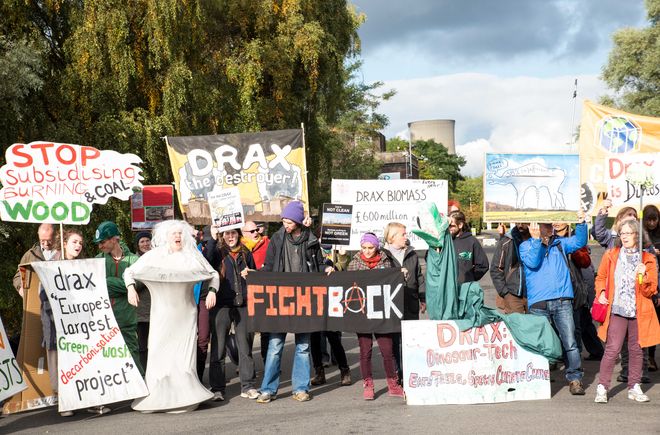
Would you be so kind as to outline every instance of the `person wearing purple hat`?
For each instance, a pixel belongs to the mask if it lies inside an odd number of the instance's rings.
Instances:
[[[302,225],[305,218],[303,204],[299,201],[290,201],[284,209],[281,215],[283,225],[271,238],[264,263],[260,270],[274,272],[318,272],[323,271],[328,274],[332,273],[333,268],[325,264],[319,241],[311,231],[309,227]],[[261,393],[257,399],[257,403],[268,403],[275,399],[279,385],[281,360],[285,341],[286,333],[270,332],[268,348],[264,371]],[[292,372],[292,390],[294,399],[301,402],[310,400],[310,333],[295,333],[295,353]]]
[[[372,349],[374,335],[377,341],[382,358],[387,381],[389,395],[395,397],[403,397],[403,388],[399,385],[394,352],[394,334],[373,334],[357,333],[360,352],[360,369],[363,379],[363,400],[374,400],[375,395],[372,371]],[[361,237],[360,244],[360,251],[356,254],[348,265],[348,271],[380,269],[393,267],[391,260],[380,248],[380,242],[375,234],[368,232]]]

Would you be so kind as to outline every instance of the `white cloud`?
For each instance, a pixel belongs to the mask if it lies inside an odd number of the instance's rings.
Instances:
[[[571,152],[568,142],[579,123],[583,99],[596,100],[606,92],[606,85],[595,75],[578,76],[578,95],[574,124],[571,129],[573,109],[573,83],[576,76],[565,76],[545,78],[525,77],[501,77],[488,74],[462,73],[418,79],[390,81],[385,83],[385,89],[395,88],[398,93],[379,108],[390,118],[390,126],[385,132],[386,136],[400,135],[410,121],[432,119],[456,119],[455,141],[457,153],[466,157],[468,162],[463,171],[465,175],[480,175],[483,171],[483,152],[514,153],[560,153]]]

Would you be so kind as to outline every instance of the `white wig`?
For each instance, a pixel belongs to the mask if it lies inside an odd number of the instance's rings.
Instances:
[[[168,241],[169,235],[175,232],[181,231],[182,235],[182,249],[197,251],[195,240],[193,234],[194,230],[192,226],[186,222],[181,220],[167,220],[157,224],[154,228],[153,232],[152,243],[153,248],[158,248],[160,247],[168,249]]]

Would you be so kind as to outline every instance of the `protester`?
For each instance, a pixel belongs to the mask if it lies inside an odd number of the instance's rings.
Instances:
[[[403,320],[419,320],[419,312],[425,312],[425,281],[421,269],[418,256],[414,249],[409,244],[406,230],[406,226],[398,222],[390,222],[385,227],[383,237],[386,243],[383,252],[389,259],[393,267],[401,268],[405,278],[404,297],[404,305]],[[402,378],[401,349],[401,333],[396,333],[393,338],[394,342],[394,353],[397,364],[397,369],[400,383]]]
[[[209,372],[209,378],[214,401],[224,401],[226,383],[225,370],[226,340],[233,323],[238,351],[238,358],[239,374],[241,385],[241,397],[255,399],[260,395],[254,387],[256,376],[250,343],[248,339],[247,320],[247,286],[245,278],[249,269],[254,270],[256,266],[252,254],[248,248],[240,242],[241,238],[240,230],[233,229],[222,232],[222,243],[221,250],[222,264],[220,273],[222,278],[215,308],[211,313],[211,334],[213,338],[211,344],[211,354]]]
[[[105,259],[105,264],[107,288],[115,318],[127,346],[140,373],[144,376],[144,367],[140,364],[137,330],[137,309],[128,302],[126,286],[123,277],[125,270],[136,262],[139,257],[131,252],[127,245],[121,240],[119,230],[116,224],[110,221],[103,221],[96,230],[94,242],[101,252],[96,257]]]
[[[498,295],[498,308],[500,305],[505,314],[518,313],[524,314],[527,310],[525,297],[526,291],[524,272],[519,254],[519,245],[530,238],[529,227],[529,223],[517,223],[511,230],[503,235],[498,242],[495,249],[490,266],[490,275]]]
[[[374,385],[372,371],[372,355],[373,339],[375,335],[382,356],[388,389],[388,395],[395,397],[404,397],[403,388],[399,385],[394,354],[393,341],[394,334],[371,334],[357,333],[360,350],[360,369],[363,381],[363,400],[374,400]],[[378,238],[372,233],[365,233],[361,238],[360,243],[361,249],[353,258],[348,265],[348,271],[379,269],[393,267],[389,257],[381,251]]]
[[[151,301],[150,294],[146,286],[139,282],[137,282],[137,289],[140,302],[137,308],[137,314],[138,320],[137,329],[139,349],[140,361],[142,367],[146,368],[148,357],[148,347],[149,321]],[[140,257],[151,249],[151,242],[152,236],[149,231],[143,231],[136,234],[135,239],[136,254]]]
[[[647,205],[643,211],[643,221],[644,229],[648,235],[648,241],[650,245],[650,248],[656,256],[656,261],[660,263],[660,224],[659,226],[660,213],[658,209],[655,205]],[[654,372],[658,370],[657,363],[655,359],[656,350],[656,346],[652,346],[648,348],[648,370]],[[657,318],[660,320],[660,298],[657,293],[653,298]]]
[[[564,238],[556,238],[553,234],[552,224],[531,224],[529,228],[531,238],[520,244],[520,257],[524,266],[529,310],[531,314],[546,316],[554,326],[558,333],[564,349],[566,361],[566,378],[569,383],[569,392],[574,395],[585,395],[582,383],[583,372],[581,366],[581,359],[575,338],[575,327],[573,319],[573,289],[570,278],[570,273],[563,254],[569,254],[586,245],[587,239],[587,226],[585,222],[583,213],[579,213],[575,235]]]
[[[19,265],[26,264],[38,261],[45,261],[49,260],[55,255],[55,251],[53,247],[54,231],[53,225],[44,223],[39,225],[38,230],[38,242],[25,252],[21,258]],[[23,281],[19,267],[17,270],[13,278],[13,286],[22,298],[24,296]]]
[[[461,206],[459,201],[455,200],[448,200],[448,213],[451,214],[451,213],[456,211],[460,211]]]
[[[271,238],[264,264],[261,270],[277,272],[318,272],[323,271],[328,274],[332,273],[333,268],[325,265],[318,240],[312,233],[309,228],[302,225],[305,218],[302,202],[297,201],[290,201],[281,214],[282,226]],[[267,403],[275,399],[279,385],[281,360],[286,336],[286,332],[269,332],[269,344],[260,396],[256,400],[260,403]],[[292,390],[294,399],[301,402],[310,400],[309,390],[310,382],[310,366],[309,355],[310,333],[295,333],[295,352],[292,371]]]
[[[617,231],[623,246],[606,252],[601,262],[596,281],[596,288],[599,303],[608,305],[607,317],[599,329],[599,337],[606,342],[605,352],[600,365],[599,381],[595,399],[596,403],[607,403],[613,368],[627,333],[628,353],[629,357],[628,368],[628,398],[637,402],[646,402],[650,399],[642,391],[640,386],[642,374],[643,356],[642,348],[660,343],[660,325],[653,309],[652,295],[657,294],[658,278],[657,263],[654,255],[640,250],[639,237],[639,224],[636,219],[623,220]]]
[[[595,296],[595,272],[594,267],[591,262],[589,246],[584,246],[567,256],[567,261],[572,263],[580,272],[579,278],[582,279],[587,291],[587,296],[586,303],[579,307],[574,306],[574,316],[576,343],[581,354],[584,345],[589,354],[585,359],[601,361],[604,350],[602,344],[598,337],[590,312]],[[566,223],[553,223],[553,229],[557,237],[567,237],[571,235],[570,226]]]
[[[142,256],[124,272],[129,304],[137,307],[139,299],[135,284],[138,279],[147,285],[152,297],[152,311],[149,341],[151,356],[148,362],[145,379],[150,394],[131,403],[134,410],[145,412],[163,411],[177,413],[193,410],[202,402],[214,396],[199,382],[196,371],[196,355],[195,344],[197,311],[193,295],[194,284],[200,280],[210,280],[209,293],[206,299],[207,308],[212,308],[216,303],[215,293],[219,283],[219,276],[197,249],[193,238],[192,227],[183,221],[169,220],[157,224],[154,230],[153,248]]]
[[[459,286],[467,282],[479,281],[489,270],[489,264],[488,259],[480,243],[473,235],[466,222],[465,215],[460,211],[455,211],[449,214],[449,231],[452,236],[456,257],[458,270],[457,283]]]

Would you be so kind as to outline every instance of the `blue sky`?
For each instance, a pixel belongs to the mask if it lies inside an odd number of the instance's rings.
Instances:
[[[572,124],[578,125],[581,106],[583,99],[596,100],[608,91],[599,77],[612,45],[612,32],[623,27],[641,27],[647,25],[643,0],[413,0],[408,2],[376,0],[352,0],[356,10],[366,14],[367,20],[360,29],[363,65],[360,78],[366,82],[384,81],[383,90],[395,89],[398,94],[379,109],[390,118],[390,125],[382,132],[388,137],[405,134],[408,121],[428,119],[455,119],[457,153],[468,157],[468,163],[462,172],[467,175],[479,175],[483,169],[482,152],[568,152]],[[578,78],[578,94],[576,116],[573,123],[573,85]]]

